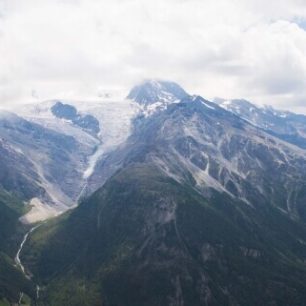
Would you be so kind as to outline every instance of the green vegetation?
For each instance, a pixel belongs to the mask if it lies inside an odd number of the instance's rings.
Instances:
[[[1,188],[0,191],[0,300],[0,304],[6,305],[7,302],[16,303],[19,299],[20,292],[24,292],[31,296],[35,296],[35,289],[32,283],[26,279],[20,270],[15,267],[14,258],[17,251],[17,247],[21,240],[25,230],[17,219],[26,211],[22,202],[12,194],[7,192]]]
[[[13,261],[5,254],[1,253],[0,256],[0,297],[5,298],[11,302],[15,302],[19,300],[20,292],[25,292],[31,295],[31,296],[35,296],[35,291],[32,284],[30,283],[18,269],[14,267]]]
[[[10,306],[10,303],[5,299],[0,299],[0,306]]]
[[[0,202],[7,206],[20,215],[22,215],[28,212],[29,211],[29,207],[24,205],[20,199],[10,192],[7,191],[0,186]]]
[[[114,305],[118,306],[163,305],[205,305],[206,301],[210,305],[289,305],[303,305],[306,298],[306,266],[303,261],[306,256],[306,229],[304,224],[292,220],[272,206],[257,210],[217,192],[209,202],[189,186],[179,184],[161,173],[153,165],[135,164],[120,171],[92,196],[73,211],[44,225],[35,232],[26,246],[23,259],[34,273],[43,288],[40,301],[41,305]]]

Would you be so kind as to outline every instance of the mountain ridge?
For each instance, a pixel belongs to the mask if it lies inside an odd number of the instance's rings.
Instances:
[[[188,96],[177,103],[173,103],[148,115],[141,113],[134,120],[134,127],[126,142],[97,163],[89,182],[91,196],[83,201],[76,209],[39,229],[31,237],[25,248],[22,258],[44,288],[41,303],[60,305],[68,301],[78,305],[171,305],[287,305],[288,299],[295,305],[303,305],[306,279],[305,175],[306,157],[304,150],[264,131],[236,115],[198,96]]]
[[[216,103],[225,109],[243,118],[249,122],[275,136],[288,142],[296,145],[304,149],[306,148],[306,116],[301,114],[297,114],[287,111],[278,110],[270,106],[260,107],[255,105],[248,101],[243,99],[225,100],[220,98],[215,100]]]
[[[26,126],[33,128],[46,117],[53,128],[58,125],[64,138],[81,142],[92,155],[85,155],[82,167],[75,176],[83,183],[79,188],[73,180],[70,184],[82,195],[78,206],[45,223],[30,235],[20,254],[22,263],[34,276],[33,281],[41,287],[38,305],[101,305],[106,306],[169,305],[286,305],[289,300],[295,305],[303,305],[306,291],[306,206],[306,152],[301,144],[285,140],[276,128],[275,133],[263,125],[259,126],[241,114],[230,111],[199,96],[186,95],[180,100],[174,94],[168,99],[156,100],[164,89],[153,82],[144,83],[145,91],[137,89],[135,95],[117,105],[111,102],[80,106],[61,101],[82,114],[88,113],[96,117],[101,127],[97,142],[85,131],[68,120],[54,116],[50,110],[55,101],[39,106],[41,112],[27,114]],[[3,124],[3,140],[13,134],[17,145],[24,134],[5,132],[11,121]],[[296,128],[303,129],[303,121],[300,116]],[[145,94],[149,83],[148,99],[136,93]],[[8,138],[6,148],[11,148],[12,138]],[[37,140],[25,138],[28,143]],[[50,133],[43,129],[43,135]],[[75,161],[75,149],[72,156]],[[153,96],[151,90],[156,90]]]

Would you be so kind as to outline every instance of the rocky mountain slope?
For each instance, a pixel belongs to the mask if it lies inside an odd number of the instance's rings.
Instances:
[[[42,286],[41,305],[289,305],[303,305],[305,300],[306,268],[305,181],[306,153],[302,147],[286,141],[277,135],[200,97],[186,95],[179,101],[171,97],[168,103],[163,100],[164,107],[149,107],[159,105],[158,97],[165,97],[163,84],[148,82],[137,88],[138,94],[132,93],[128,96],[141,104],[140,113],[134,120],[132,133],[126,142],[99,159],[88,179],[88,193],[96,192],[74,210],[43,226],[33,233],[22,254],[22,259],[35,276],[35,280]],[[148,97],[142,96],[149,92]]]
[[[34,205],[33,214],[29,216],[29,221],[36,221],[36,211],[44,207],[44,212],[49,216],[65,210],[75,204],[79,191],[83,184],[81,179],[85,166],[86,157],[92,153],[93,148],[79,141],[73,137],[48,129],[10,113],[2,113],[0,120],[0,138],[1,136],[0,149],[2,151],[0,185],[7,190],[13,192],[25,201],[32,201],[30,205]]]
[[[219,99],[215,99],[215,102],[225,109],[231,112],[273,135],[288,142],[296,145],[306,150],[306,115],[297,114],[287,111],[280,111],[268,106],[264,107],[259,107],[245,100],[240,99],[229,100]]]
[[[251,206],[271,204],[275,205],[284,212],[297,217],[304,214],[303,204],[305,200],[305,151],[265,132],[242,119],[205,100],[200,97],[189,97],[182,100],[180,104],[172,104],[164,111],[156,113],[149,118],[138,117],[135,122],[135,131],[124,148],[119,149],[101,163],[96,165],[96,170],[91,178],[103,183],[102,173],[108,173],[110,168],[119,169],[131,162],[136,161],[152,162],[167,175],[180,182],[188,182],[204,195],[209,197],[212,191],[222,192]],[[99,180],[94,177],[98,176]]]
[[[21,303],[28,303],[33,302],[39,294],[39,287],[27,278],[31,274],[26,268],[26,276],[22,272],[20,258],[14,262],[18,248],[22,254],[23,243],[30,234],[30,229],[37,225],[28,225],[28,223],[35,223],[60,214],[76,205],[85,194],[88,178],[92,173],[98,160],[124,142],[130,132],[132,119],[139,108],[137,104],[132,101],[123,100],[117,101],[112,97],[108,96],[101,101],[87,103],[75,101],[48,101],[36,104],[28,104],[12,110],[0,112],[0,209],[1,213],[0,232],[0,305],[7,305]]]
[[[132,118],[138,110],[138,106],[131,101],[114,101],[110,99],[102,101],[86,103],[74,101],[48,101],[37,104],[32,104],[21,107],[15,113],[2,111],[0,115],[0,149],[3,157],[0,162],[0,185],[8,191],[12,191],[31,206],[32,210],[22,219],[26,222],[34,222],[45,219],[58,214],[76,205],[79,198],[83,196],[87,186],[87,180],[93,171],[96,163],[106,153],[113,150],[124,141],[130,132]]]

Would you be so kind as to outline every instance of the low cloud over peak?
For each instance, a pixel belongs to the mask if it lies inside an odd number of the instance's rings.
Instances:
[[[146,77],[173,80],[183,85],[189,92],[200,94],[208,98],[222,96],[231,98],[243,97],[261,104],[270,104],[293,110],[306,111],[306,33],[305,29],[306,11],[302,1],[264,1],[186,0],[154,1],[148,3],[140,0],[90,1],[77,0],[45,1],[30,0],[25,2],[14,0],[0,0],[0,104],[19,103],[33,99],[68,98],[82,98],[98,96],[99,88],[129,88]]]

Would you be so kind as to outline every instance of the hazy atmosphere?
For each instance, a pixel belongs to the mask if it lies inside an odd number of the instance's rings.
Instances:
[[[175,81],[181,84],[188,92],[200,94],[206,98],[222,97],[227,98],[246,98],[258,104],[268,104],[289,110],[306,112],[306,27],[306,7],[304,1],[249,0],[245,1],[205,0],[156,0],[151,2],[138,0],[88,1],[77,0],[37,1],[0,0],[0,104],[4,105],[56,98],[81,99],[96,99],[104,90],[117,89],[125,93],[136,83],[147,78],[157,78]]]

